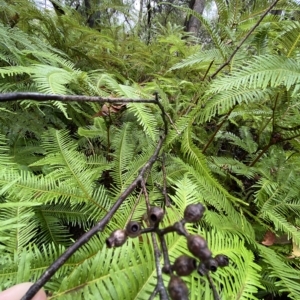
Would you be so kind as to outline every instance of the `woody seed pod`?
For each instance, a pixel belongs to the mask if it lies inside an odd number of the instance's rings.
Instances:
[[[126,242],[127,238],[126,232],[125,231],[121,229],[118,229],[111,233],[111,235],[106,240],[106,244],[108,248],[116,247],[120,247],[121,246]]]
[[[179,277],[174,275],[171,275],[171,277],[170,281],[168,285],[168,291],[170,296],[172,300],[188,300],[188,289],[186,285],[183,280]]]
[[[218,262],[213,258],[211,257],[205,261],[204,262],[205,265],[207,269],[213,272],[215,272],[217,270],[218,266]]]
[[[163,208],[156,206],[152,206],[149,211],[148,214],[149,220],[152,225],[156,225],[162,220],[164,216],[164,212]]]
[[[217,261],[218,265],[218,266],[223,267],[228,266],[229,264],[229,258],[225,255],[221,254],[217,254],[219,255],[216,255],[214,259]]]
[[[132,238],[136,237],[140,234],[141,230],[141,224],[138,222],[134,221],[130,221],[127,225],[125,230],[127,235]]]
[[[189,250],[194,256],[198,257],[199,250],[205,248],[207,248],[207,244],[206,240],[202,237],[198,235],[190,235],[188,236],[187,237],[187,245]]]
[[[205,207],[200,203],[196,203],[198,204],[191,204],[186,207],[184,213],[184,218],[186,222],[194,223],[200,221],[205,211]]]
[[[180,276],[187,276],[191,274],[196,268],[196,261],[194,258],[184,255],[182,255],[176,259],[172,267],[172,271],[173,270]]]
[[[212,253],[209,249],[208,247],[203,247],[205,248],[200,248],[198,251],[196,256],[201,260],[205,261],[206,260],[210,259],[212,255]]]

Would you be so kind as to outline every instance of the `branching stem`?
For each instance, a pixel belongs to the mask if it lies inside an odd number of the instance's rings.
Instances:
[[[229,65],[234,56],[238,51],[244,43],[259,25],[265,17],[274,7],[280,0],[275,0],[269,7],[262,15],[255,25],[253,26],[242,40],[237,46],[235,49],[226,61],[226,62],[221,65],[210,77],[211,79],[215,77],[225,66]]]

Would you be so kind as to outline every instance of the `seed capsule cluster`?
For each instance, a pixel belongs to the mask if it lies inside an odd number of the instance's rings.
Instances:
[[[148,211],[148,219],[151,227],[143,229],[141,223],[134,221],[130,221],[127,225],[125,229],[117,229],[107,238],[106,243],[109,248],[122,246],[126,241],[128,237],[134,238],[144,233],[155,232],[161,237],[166,234],[171,232],[175,232],[186,237],[187,247],[190,252],[194,257],[183,255],[179,256],[174,262],[173,265],[165,265],[162,269],[163,272],[170,275],[170,280],[168,286],[168,290],[171,300],[188,300],[188,289],[185,283],[179,276],[188,276],[197,269],[199,275],[204,276],[209,274],[209,272],[215,272],[220,267],[225,267],[229,265],[229,260],[227,256],[222,254],[219,254],[213,257],[212,253],[208,246],[206,241],[202,236],[189,234],[186,230],[184,226],[187,223],[196,223],[200,221],[205,211],[205,207],[200,203],[196,204],[191,204],[186,207],[184,213],[184,218],[180,221],[171,226],[167,227],[163,229],[159,229],[159,223],[163,220],[164,214],[163,208],[155,206],[151,207]]]

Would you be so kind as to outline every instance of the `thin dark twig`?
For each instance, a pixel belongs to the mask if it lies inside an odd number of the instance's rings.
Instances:
[[[265,152],[266,153],[271,146],[276,144],[285,142],[286,141],[291,140],[300,136],[300,134],[297,134],[291,137],[279,139],[278,141],[274,141],[274,139],[271,135],[269,143],[263,148],[259,154],[249,165],[251,167],[253,167],[258,161],[262,156]]]
[[[164,235],[173,232],[177,232],[177,234],[187,237],[188,235],[188,233],[184,226],[185,222],[186,221],[182,220],[178,222],[176,222],[172,225],[164,228],[163,229],[159,229],[158,234],[160,235]]]
[[[168,251],[164,235],[159,235],[159,238],[162,250],[164,261],[164,270],[165,270],[170,274],[172,273],[170,260],[169,258]]]
[[[96,225],[83,235],[60,256],[41,276],[28,290],[21,300],[30,300],[45,284],[55,273],[77,250],[91,239],[96,233],[101,232],[125,200],[135,189],[142,180],[148,170],[149,171],[158,158],[161,149],[166,138],[166,127],[164,132],[160,137],[156,147],[152,155],[140,170],[138,175],[135,179],[120,196],[108,212]],[[112,103],[119,102],[141,102],[143,101],[132,99],[117,99],[109,99],[98,97],[92,97],[78,96],[47,95],[32,93],[18,93],[14,94],[0,94],[0,101],[9,101],[27,99],[31,98],[32,100],[43,101],[48,100],[71,101],[99,101],[99,100]],[[158,104],[156,100],[145,100],[149,103],[153,103]],[[164,116],[164,109],[161,114]],[[158,106],[163,109],[161,105]]]
[[[168,295],[165,287],[164,284],[162,276],[162,272],[160,264],[160,251],[157,242],[156,238],[156,234],[155,232],[151,232],[151,237],[153,245],[154,251],[156,269],[157,277],[157,284],[155,289],[159,293],[160,297],[161,300],[169,300]],[[148,213],[150,209],[150,205],[149,196],[146,187],[145,182],[142,178],[141,183],[142,189],[144,194],[147,208]],[[151,298],[154,296],[155,292],[153,292],[150,297],[149,300],[155,298]]]
[[[47,101],[52,100],[66,102],[92,102],[115,103],[150,103],[157,104],[161,110],[162,106],[158,104],[158,99],[143,99],[121,98],[110,98],[94,96],[72,95],[66,95],[46,94],[26,92],[18,92],[16,93],[6,93],[0,94],[0,102],[14,101],[19,100]]]
[[[167,300],[169,299],[166,288],[165,288],[162,276],[162,272],[160,264],[160,250],[159,250],[156,238],[156,233],[152,232],[151,234],[153,246],[154,247],[155,261],[157,277],[157,282],[156,289],[158,290],[160,297],[161,300]]]
[[[158,93],[157,92],[153,95],[155,95],[155,101],[154,103],[158,105],[161,111],[161,116],[163,120],[164,126],[164,130],[166,136],[168,132],[168,123],[166,119],[166,114],[165,110],[163,106],[159,101]],[[150,103],[152,103],[151,101]]]
[[[155,298],[158,293],[159,288],[160,287],[156,286],[149,298],[149,300],[151,300],[155,299]]]
[[[211,79],[215,77],[223,68],[229,64],[234,56],[238,51],[244,43],[253,32],[259,25],[265,17],[273,8],[280,0],[275,0],[270,6],[262,15],[255,25],[253,26],[242,40],[237,46],[225,63],[222,64],[210,77]]]
[[[206,275],[209,281],[211,287],[213,291],[214,300],[221,300],[221,299],[218,293],[211,277],[209,273]]]
[[[204,81],[212,66],[214,62],[214,60],[212,60],[209,65],[202,79],[200,80]]]

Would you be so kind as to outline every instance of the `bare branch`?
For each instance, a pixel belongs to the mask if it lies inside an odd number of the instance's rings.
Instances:
[[[209,281],[211,287],[213,291],[214,299],[215,300],[221,300],[221,299],[218,293],[211,277],[209,273],[206,275]]]
[[[154,299],[155,296],[158,292],[161,300],[169,300],[168,295],[165,287],[164,284],[162,276],[162,272],[160,264],[160,251],[157,243],[156,234],[155,232],[151,232],[151,237],[154,250],[155,261],[157,277],[157,283],[156,287],[154,291],[151,295],[149,299]],[[149,212],[150,206],[149,196],[146,187],[145,182],[142,178],[141,183],[142,189],[144,194],[147,208],[148,213]],[[158,226],[157,228],[156,225],[154,229],[158,230]]]
[[[52,100],[64,102],[93,102],[114,103],[150,103],[157,104],[158,99],[144,99],[122,98],[110,98],[95,96],[71,95],[44,94],[38,93],[24,92],[19,92],[15,93],[6,93],[0,94],[0,102],[4,102],[20,100],[24,100],[45,101],[50,101]]]

